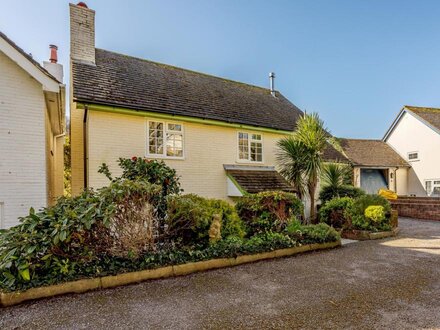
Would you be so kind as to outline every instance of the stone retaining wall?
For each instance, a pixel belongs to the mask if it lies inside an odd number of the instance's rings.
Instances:
[[[435,220],[440,221],[440,198],[426,197],[400,197],[396,200],[390,200],[393,209],[398,210],[399,216],[406,217],[415,218],[429,220]]]

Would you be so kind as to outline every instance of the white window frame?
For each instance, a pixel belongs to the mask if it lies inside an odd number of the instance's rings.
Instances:
[[[172,159],[182,160],[185,159],[185,140],[184,125],[180,122],[168,121],[149,119],[146,122],[146,157],[149,158]],[[163,132],[163,154],[156,154],[150,153],[150,149],[149,128],[151,122],[158,123],[162,123],[164,129]],[[181,133],[182,137],[182,156],[167,156],[167,133]],[[167,126],[170,124],[180,125],[182,129],[181,131],[177,131],[169,130]]]
[[[418,161],[420,160],[420,156],[418,151],[412,151],[407,153],[407,158],[409,162],[413,162]],[[409,158],[410,154],[417,154],[417,158],[411,159]]]
[[[237,157],[237,163],[245,163],[260,164],[264,163],[264,137],[262,133],[258,132],[254,132],[250,131],[240,130],[241,131],[237,131],[236,139]],[[248,134],[248,158],[246,159],[240,159],[239,136],[240,133],[244,133]],[[261,144],[261,150],[262,148],[261,157],[262,157],[261,161],[255,161],[251,160],[251,142],[260,142]],[[262,140],[258,140],[252,139],[252,134],[260,135],[261,139]]]
[[[426,179],[428,180],[424,180],[424,188],[428,196],[432,196],[433,194],[434,188],[440,188],[440,180],[440,179]],[[426,186],[427,182],[431,182],[431,190],[432,191],[428,192]],[[440,192],[439,194],[435,194],[434,196],[436,196],[440,195]],[[433,182],[437,182],[438,181],[439,183],[435,183]]]

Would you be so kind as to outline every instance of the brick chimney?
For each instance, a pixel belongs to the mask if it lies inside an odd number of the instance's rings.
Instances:
[[[70,48],[71,60],[75,60],[91,64],[95,64],[95,11],[88,8],[84,2],[79,2],[77,5],[69,4],[70,8]]]
[[[62,65],[58,63],[58,53],[57,55],[58,47],[55,45],[49,45],[50,53],[50,57],[49,61],[44,61],[43,64],[44,68],[61,83],[63,82],[63,67]]]

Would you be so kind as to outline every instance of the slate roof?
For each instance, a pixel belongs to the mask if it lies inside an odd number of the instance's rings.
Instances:
[[[340,144],[345,154],[352,163],[353,165],[357,166],[380,167],[402,167],[409,166],[407,162],[385,142],[381,140],[355,139],[339,139]]]
[[[73,82],[73,96],[75,101],[123,107],[136,110],[194,117],[289,131],[293,131],[298,118],[302,115],[302,111],[289,101],[281,93],[276,92],[277,97],[273,97],[268,89],[237,82],[167,65],[124,55],[96,48],[96,66],[73,60],[72,70]]]
[[[33,58],[30,54],[27,53],[20,47],[3,33],[0,30],[0,37],[2,38],[15,49],[20,53],[28,60],[47,76],[56,81],[59,82],[56,78],[52,75],[42,66],[35,60]]]
[[[278,190],[289,192],[295,192],[295,189],[275,170],[261,170],[253,169],[249,170],[243,169],[230,169],[225,171],[240,185],[240,187],[244,190],[249,193],[256,193],[264,191],[273,191]]]
[[[440,130],[440,108],[419,107],[411,106],[405,106],[405,108],[416,114],[416,115],[420,117],[433,127]]]

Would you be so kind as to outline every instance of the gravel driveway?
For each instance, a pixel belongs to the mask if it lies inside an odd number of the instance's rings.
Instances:
[[[334,250],[317,252],[288,258],[262,262],[175,278],[159,280],[114,289],[42,300],[0,310],[0,329],[160,329],[218,329],[257,328],[274,329],[313,328],[332,329],[337,328],[440,329],[440,222],[431,222],[400,219],[401,233],[397,238],[374,241],[355,242]]]

